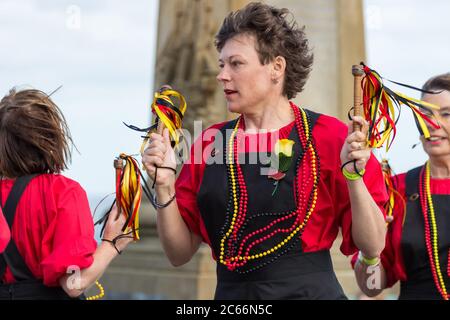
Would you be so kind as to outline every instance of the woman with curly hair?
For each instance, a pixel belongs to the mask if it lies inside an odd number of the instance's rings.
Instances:
[[[216,37],[220,69],[217,79],[222,85],[229,112],[239,113],[238,119],[214,125],[205,130],[192,147],[189,160],[185,163],[176,182],[173,170],[176,166],[175,156],[166,130],[163,135],[153,134],[151,143],[144,153],[143,162],[149,175],[156,181],[157,223],[160,239],[167,255],[173,265],[178,266],[188,262],[203,242],[208,244],[217,263],[217,276],[216,299],[346,299],[334,273],[329,250],[341,228],[343,233],[342,252],[348,256],[360,249],[366,257],[378,257],[384,247],[385,229],[381,208],[387,198],[379,164],[365,145],[367,126],[361,117],[355,117],[352,121],[362,125],[362,130],[355,132],[335,118],[314,112],[294,104],[291,100],[303,89],[312,67],[313,59],[304,30],[288,19],[289,11],[260,3],[250,3],[245,8],[229,14],[225,19]],[[352,160],[357,162],[346,166],[341,174],[340,166]]]

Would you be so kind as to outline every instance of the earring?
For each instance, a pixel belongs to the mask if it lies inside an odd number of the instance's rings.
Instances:
[[[272,79],[272,83],[274,84],[278,84],[279,82],[279,80],[277,79]]]

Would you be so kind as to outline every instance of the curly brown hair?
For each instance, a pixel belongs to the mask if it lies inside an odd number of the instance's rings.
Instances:
[[[70,146],[72,145],[72,139],[65,119],[61,111],[48,95],[41,91],[32,89],[17,91],[13,88],[0,102],[0,175],[11,178],[37,173],[58,173],[67,168],[67,163],[71,158]]]
[[[423,85],[422,89],[428,91],[434,91],[445,90],[450,92],[450,73],[446,73],[444,74],[438,75],[431,78]]]
[[[250,34],[255,36],[257,41],[257,48],[255,48],[258,53],[261,64],[266,64],[272,61],[278,56],[284,57],[286,61],[286,72],[284,82],[283,94],[289,99],[295,98],[296,94],[302,91],[312,68],[313,60],[313,55],[309,47],[308,40],[304,31],[305,27],[299,27],[294,19],[288,20],[287,17],[290,13],[288,9],[280,9],[258,2],[253,2],[241,9],[231,13],[225,18],[221,27],[215,38],[215,44],[218,51],[222,50],[228,40],[240,34]]]

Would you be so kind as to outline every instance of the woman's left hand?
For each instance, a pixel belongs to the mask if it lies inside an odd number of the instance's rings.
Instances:
[[[360,172],[365,169],[366,165],[370,158],[371,154],[371,149],[367,147],[367,142],[366,142],[368,130],[368,123],[363,118],[359,116],[355,116],[352,121],[349,122],[348,127],[348,135],[341,150],[340,156],[342,165],[352,160],[356,160],[356,166],[358,171]],[[351,173],[355,173],[353,162],[349,162],[345,167],[346,170]],[[361,131],[357,131],[353,132],[353,123],[358,123],[361,127]]]

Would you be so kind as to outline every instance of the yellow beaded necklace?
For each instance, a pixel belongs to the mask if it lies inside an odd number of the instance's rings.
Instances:
[[[99,282],[98,279],[95,283],[99,290],[100,291],[99,294],[87,297],[86,300],[96,300],[100,299],[105,295],[105,291],[103,287]]]
[[[220,244],[220,248],[219,263],[229,266],[230,262],[243,261],[248,261],[262,258],[277,251],[287,244],[298,233],[304,228],[315,208],[317,200],[318,191],[317,187],[313,188],[313,195],[311,205],[303,221],[285,238],[280,242],[271,248],[263,252],[250,255],[238,255],[225,259],[225,243],[233,231],[239,211],[236,176],[235,178],[236,169],[234,165],[234,158],[233,147],[235,139],[240,123],[241,118],[239,118],[230,137],[228,144],[228,161],[230,169],[233,213],[229,229],[222,238]],[[311,169],[313,180],[317,185],[318,179],[317,155],[313,146],[310,142],[306,147],[308,152],[311,154]],[[300,109],[303,124],[303,128],[307,141],[311,139],[311,134],[306,113],[303,109]]]
[[[425,227],[425,239],[429,255],[431,266],[432,272],[437,286],[439,291],[444,299],[444,300],[448,300],[449,298],[443,277],[441,269],[439,257],[438,234],[437,226],[433,202],[431,194],[430,179],[430,164],[428,160],[425,167],[424,184],[426,195],[426,199],[423,201],[427,201],[428,206],[429,218],[429,222],[428,224],[427,213],[424,209]],[[426,227],[429,223],[429,228]]]

